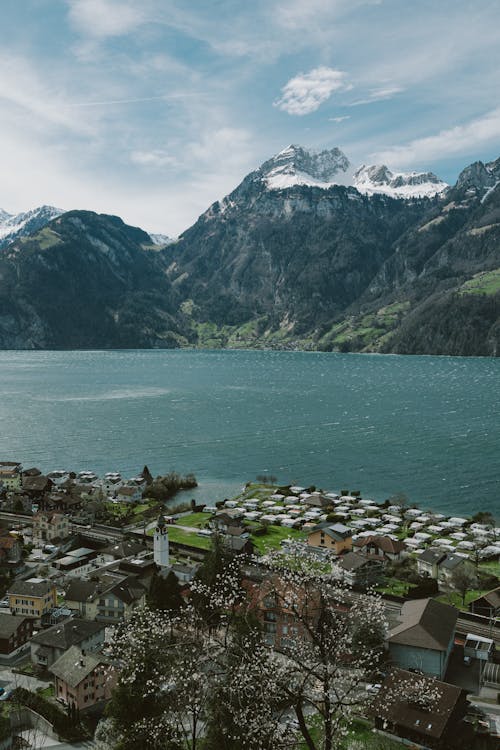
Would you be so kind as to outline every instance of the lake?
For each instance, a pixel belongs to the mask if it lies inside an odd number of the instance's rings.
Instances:
[[[381,500],[401,491],[414,503],[450,514],[471,514],[477,510],[490,510],[500,517],[500,359],[316,353],[303,352],[136,350],[132,351],[0,352],[0,460],[18,459],[26,467],[36,465],[45,472],[58,468],[102,472],[116,470],[132,477],[147,463],[153,474],[175,471],[196,473],[200,486],[193,496],[210,503],[235,493],[245,482],[267,472],[282,482],[316,486],[331,490],[360,489],[365,496]]]

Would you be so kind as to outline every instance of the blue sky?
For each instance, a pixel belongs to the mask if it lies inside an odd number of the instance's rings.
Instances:
[[[2,0],[0,32],[0,137],[2,145],[0,207],[14,213],[46,202],[65,209],[80,208],[118,214],[126,221],[152,231],[176,235],[189,226],[212,202],[224,196],[252,169],[290,143],[316,148],[340,147],[355,164],[383,162],[396,169],[431,169],[451,183],[463,166],[477,159],[490,160],[500,156],[500,5],[497,0],[413,0],[238,0]]]

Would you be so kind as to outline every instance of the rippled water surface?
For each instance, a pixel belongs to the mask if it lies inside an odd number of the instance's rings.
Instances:
[[[500,517],[500,359],[390,356],[288,352],[250,352],[138,351],[101,352],[0,352],[0,459],[16,459],[47,471],[56,468],[118,470],[132,475],[147,463],[154,474],[173,469],[183,472],[193,471],[200,482],[199,498],[212,501],[229,495],[258,474],[269,472],[284,482],[313,483],[326,489],[359,489],[378,500],[403,491],[410,501],[445,512],[468,513],[487,508]]]

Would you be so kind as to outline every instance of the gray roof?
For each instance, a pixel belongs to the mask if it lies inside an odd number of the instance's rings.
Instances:
[[[82,654],[81,650],[76,646],[71,646],[61,657],[59,657],[49,669],[55,676],[67,683],[70,687],[75,688],[97,667],[101,664],[104,665],[109,665],[109,660],[101,655],[90,653]]]
[[[9,586],[8,594],[18,596],[23,596],[40,597],[44,596],[53,588],[53,584],[48,579],[38,579],[35,578],[24,581],[16,581]]]
[[[122,540],[122,541],[112,544],[101,550],[101,554],[112,555],[115,559],[119,559],[130,556],[134,556],[146,550],[145,545],[140,542],[129,540]]]
[[[432,599],[411,600],[404,603],[401,610],[401,623],[389,631],[388,642],[392,643],[441,651],[446,651],[451,640],[454,636],[458,613],[455,608]]]
[[[433,564],[439,563],[443,560],[446,555],[444,552],[430,548],[428,548],[423,553],[419,555],[418,560]]]
[[[315,526],[311,531],[311,533],[315,532],[319,530],[324,532],[327,535],[336,541],[342,541],[351,537],[352,535],[352,530],[346,526],[340,523],[335,523],[333,524],[325,521]]]
[[[367,556],[358,552],[351,551],[345,554],[341,557],[338,563],[341,568],[346,571],[354,571],[363,567],[366,565],[375,564],[380,565],[380,559],[373,556]]]
[[[94,634],[105,630],[105,624],[78,618],[73,618],[53,626],[36,634],[31,640],[34,643],[49,647],[60,648],[66,650],[72,646],[81,643]]]
[[[448,554],[444,560],[440,563],[440,567],[449,570],[453,570],[465,563],[465,558],[459,555],[453,554]]]
[[[22,616],[11,615],[5,611],[0,614],[0,638],[4,639],[9,637],[14,634],[23,622],[29,618]]]
[[[465,691],[459,687],[400,669],[393,669],[385,679],[380,690],[369,708],[369,714],[394,723],[409,730],[439,740],[447,728],[448,723],[453,714],[463,705],[463,714],[465,714]],[[436,691],[437,697],[432,707],[428,710],[419,707],[417,703],[408,699],[412,694],[412,686],[421,686],[423,681],[431,690]],[[460,716],[455,715],[455,720],[459,720]]]

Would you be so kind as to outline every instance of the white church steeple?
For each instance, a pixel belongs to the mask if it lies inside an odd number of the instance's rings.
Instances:
[[[163,515],[160,515],[158,519],[154,534],[154,562],[161,568],[169,566],[169,544],[168,533],[165,519]]]

